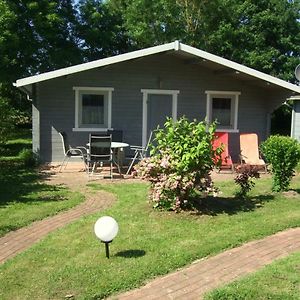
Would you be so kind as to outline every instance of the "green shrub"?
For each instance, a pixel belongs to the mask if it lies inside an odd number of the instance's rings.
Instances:
[[[215,190],[209,174],[216,164],[220,164],[220,156],[223,150],[221,147],[214,149],[212,145],[215,129],[215,124],[208,126],[205,122],[189,121],[184,117],[174,123],[172,119],[167,119],[164,129],[155,130],[155,137],[151,152],[151,157],[145,159],[139,163],[136,169],[138,174],[143,178],[151,182],[151,190],[150,199],[154,202],[154,206],[177,211],[183,208],[191,207],[192,203],[191,199],[195,196],[202,197],[215,192]]]
[[[294,174],[294,171],[300,159],[300,150],[299,143],[295,139],[285,136],[274,135],[268,138],[261,146],[261,150],[267,161],[267,162],[271,164],[271,170],[273,178],[273,191],[283,191],[288,189],[291,180]]]
[[[34,167],[38,165],[38,160],[36,155],[29,149],[25,149],[24,147],[24,149],[20,151],[19,156],[20,159],[23,163],[25,167]]]

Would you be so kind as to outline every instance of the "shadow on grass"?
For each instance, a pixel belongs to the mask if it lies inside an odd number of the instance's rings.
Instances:
[[[260,195],[253,197],[249,197],[244,199],[235,197],[209,197],[202,199],[193,199],[195,211],[191,214],[202,215],[208,215],[215,216],[219,214],[224,214],[232,215],[241,212],[246,212],[253,211],[263,206],[265,202],[273,200],[274,196],[270,194]]]
[[[144,256],[147,253],[143,250],[135,249],[129,249],[131,250],[127,250],[121,251],[115,254],[115,256],[127,258],[135,258]]]
[[[31,150],[32,146],[30,143],[27,143],[18,142],[14,143],[5,145],[5,147],[2,146],[0,149],[0,155],[3,156],[9,157],[10,156],[18,156],[19,153],[24,149],[26,149]]]
[[[50,198],[46,195],[39,197],[35,197],[31,198],[29,195],[32,193],[45,192],[53,192],[60,191],[64,189],[63,187],[51,186],[46,184],[38,183],[41,177],[36,170],[29,168],[25,168],[22,162],[12,161],[0,161],[0,189],[1,193],[0,202],[0,207],[16,201],[18,202],[27,203],[41,201],[61,201],[66,199],[58,195],[52,195]]]

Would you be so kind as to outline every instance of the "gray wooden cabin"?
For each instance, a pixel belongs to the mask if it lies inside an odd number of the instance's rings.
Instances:
[[[184,115],[191,119],[212,121],[217,118],[219,122],[218,131],[230,132],[229,148],[234,160],[238,160],[239,148],[239,133],[257,133],[260,141],[266,139],[270,130],[270,114],[289,97],[296,93],[300,94],[300,87],[247,67],[175,41],[164,45],[144,49],[116,56],[58,70],[18,80],[14,85],[27,93],[32,102],[33,124],[33,149],[40,157],[43,162],[60,162],[63,158],[62,143],[58,131],[67,132],[71,146],[84,146],[88,141],[89,133],[104,133],[107,129],[122,132],[122,138],[124,142],[135,145],[145,145],[150,131],[163,124],[167,116],[177,118]]]

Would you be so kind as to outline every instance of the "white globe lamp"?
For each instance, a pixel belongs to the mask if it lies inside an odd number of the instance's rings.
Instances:
[[[109,258],[109,245],[116,236],[118,232],[119,228],[118,224],[115,219],[109,216],[105,216],[100,218],[99,218],[96,222],[94,226],[94,231],[96,235],[105,245],[106,253],[106,257]]]

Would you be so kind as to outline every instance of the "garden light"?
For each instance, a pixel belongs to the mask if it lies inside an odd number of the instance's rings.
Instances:
[[[94,226],[94,231],[96,235],[105,245],[106,253],[106,257],[109,258],[109,245],[116,236],[119,228],[117,223],[116,220],[109,216],[106,216],[99,218],[96,222]]]

